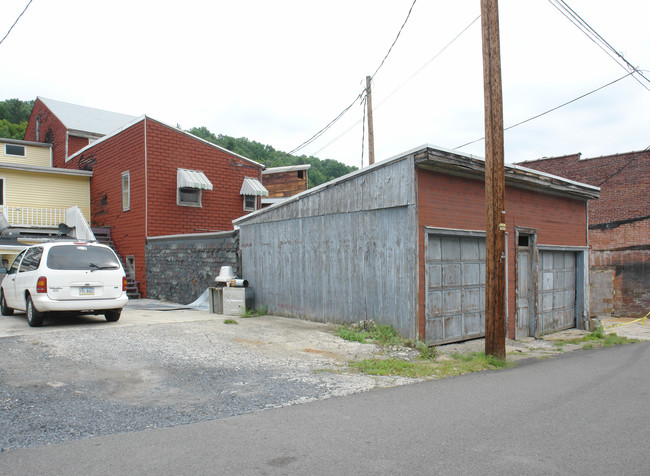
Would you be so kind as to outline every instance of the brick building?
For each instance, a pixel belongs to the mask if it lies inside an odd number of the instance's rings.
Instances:
[[[524,166],[600,187],[601,191],[600,198],[589,203],[590,281],[591,285],[590,304],[592,315],[629,316],[644,316],[650,309],[650,150],[638,151],[594,158],[581,159],[581,154],[522,162]]]
[[[267,306],[271,313],[337,323],[353,323],[367,319],[393,326],[401,335],[436,344],[472,339],[485,335],[485,221],[484,161],[469,155],[423,146],[391,159],[386,160],[309,190],[233,221],[239,228],[242,273],[255,290],[256,305]],[[507,324],[509,337],[516,338],[587,325],[588,314],[587,231],[587,201],[598,196],[598,188],[508,164],[506,168],[506,214]]]
[[[53,143],[53,165],[71,169],[90,170],[91,226],[96,227],[110,227],[110,236],[118,253],[125,260],[125,269],[138,281],[140,294],[147,297],[145,246],[148,237],[233,230],[232,220],[260,207],[260,197],[266,192],[260,181],[263,166],[181,130],[146,116],[134,117],[38,98],[31,115],[26,134],[31,140]]]

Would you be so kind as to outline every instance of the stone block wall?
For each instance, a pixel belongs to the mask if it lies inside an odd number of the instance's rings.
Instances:
[[[146,271],[148,298],[165,300],[186,305],[196,300],[207,288],[215,285],[214,279],[219,273],[221,266],[232,266],[235,274],[240,277],[241,263],[239,251],[239,232],[235,230],[226,232],[148,238],[145,248]]]

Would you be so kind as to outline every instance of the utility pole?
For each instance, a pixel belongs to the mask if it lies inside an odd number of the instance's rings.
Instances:
[[[506,329],[505,322],[506,296],[505,279],[506,275],[505,260],[505,185],[504,160],[503,115],[498,11],[498,0],[481,0],[482,45],[483,59],[485,123],[485,147],[486,153],[485,168],[486,216],[486,283],[485,316],[485,354],[505,359],[505,343]]]
[[[374,145],[374,134],[373,121],[372,110],[371,87],[371,76],[366,76],[366,92],[368,127],[368,138],[369,160],[369,165],[375,164]]]

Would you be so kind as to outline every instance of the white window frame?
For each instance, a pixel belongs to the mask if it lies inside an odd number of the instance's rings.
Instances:
[[[253,195],[244,195],[243,198],[243,210],[246,211],[256,211],[257,209],[257,205],[258,199],[257,201],[257,196]],[[246,204],[247,199],[252,197],[253,201],[253,207],[247,207],[247,202]]]
[[[185,187],[177,188],[177,206],[198,207],[202,207],[202,190],[197,188]],[[192,192],[196,194],[198,199],[197,201],[186,201],[182,200],[181,193],[182,191],[186,193]]]
[[[121,174],[122,201],[122,211],[130,211],[130,171],[126,171]]]
[[[13,144],[9,144],[5,143],[4,152],[6,156],[19,157],[25,158],[26,156],[26,147],[25,145]],[[22,155],[18,154],[9,153],[7,150],[7,147],[22,147],[23,152]]]

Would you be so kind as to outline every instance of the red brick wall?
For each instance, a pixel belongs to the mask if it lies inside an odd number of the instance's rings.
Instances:
[[[509,335],[514,337],[515,311],[515,226],[537,229],[537,245],[587,246],[586,202],[507,186],[506,191],[506,211],[508,275],[508,309]],[[419,250],[419,334],[424,337],[425,321],[425,278],[424,227],[429,226],[434,227],[484,231],[486,227],[485,192],[483,181],[458,177],[417,169],[419,226],[418,230]]]
[[[590,225],[646,216],[650,215],[650,150],[635,152],[578,160],[580,155],[545,159],[524,162],[519,165],[601,187],[601,194],[599,199],[590,202],[589,220]]]

